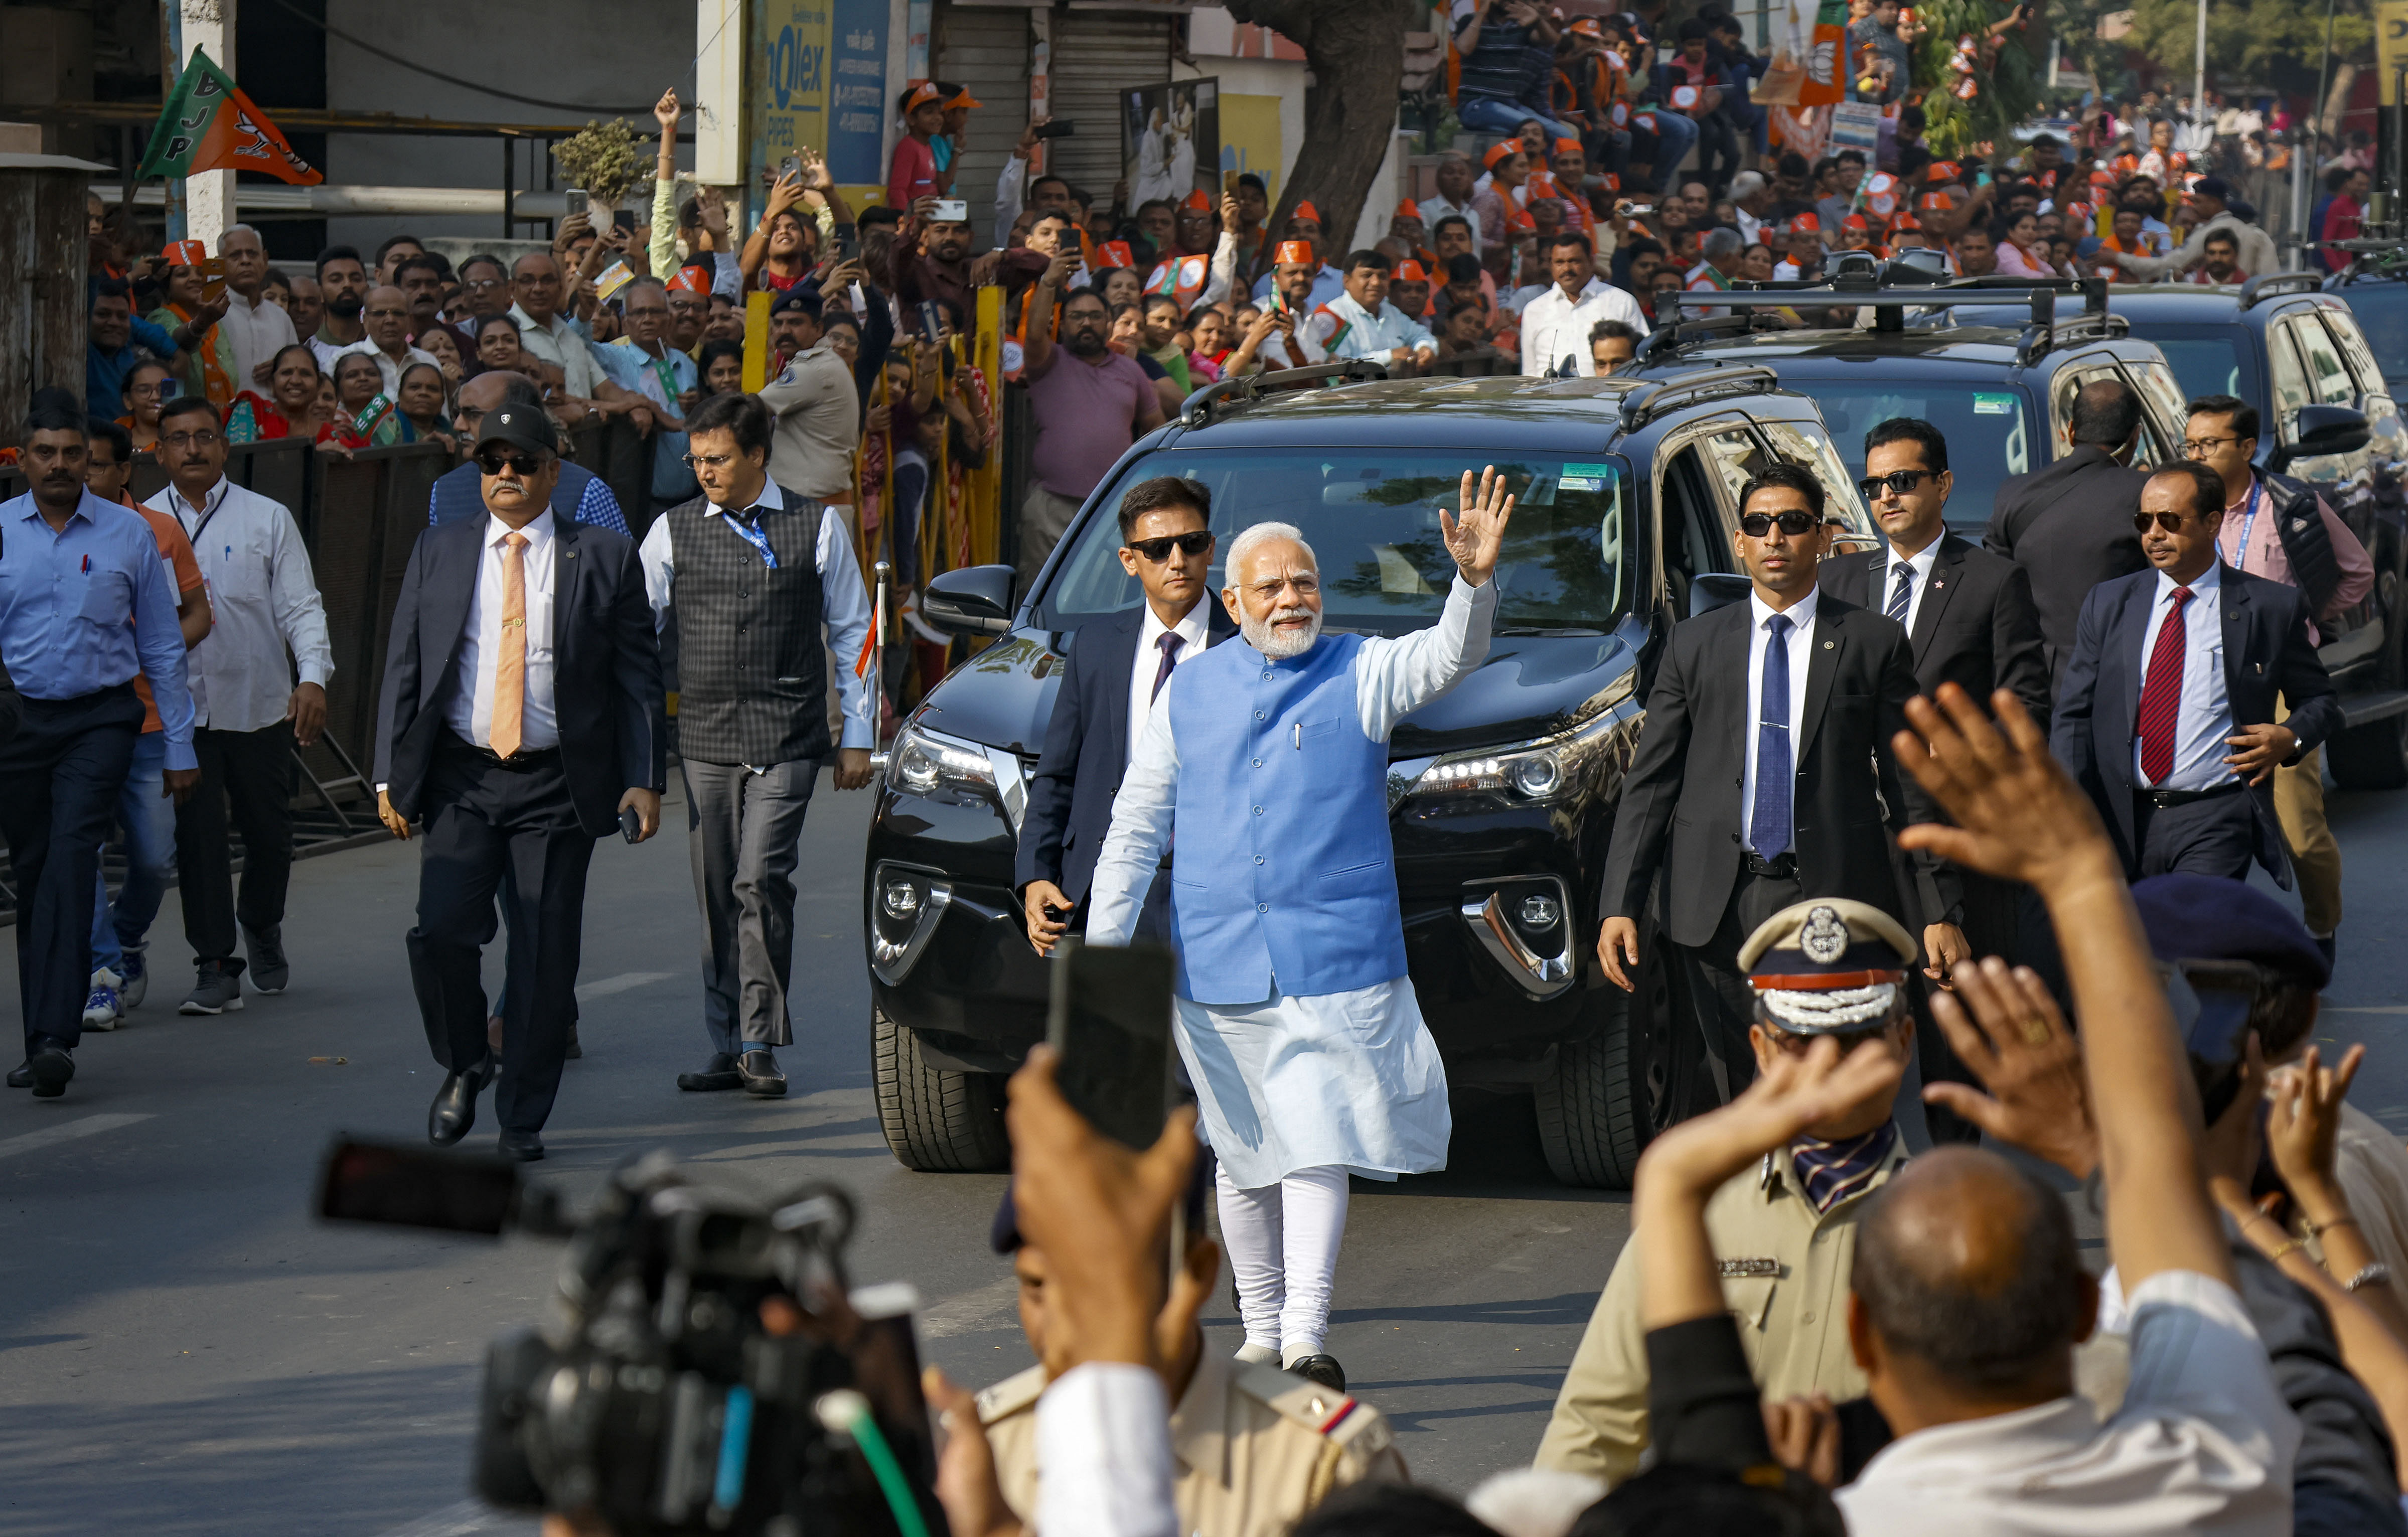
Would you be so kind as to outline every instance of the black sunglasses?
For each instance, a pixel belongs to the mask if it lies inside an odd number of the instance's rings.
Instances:
[[[1923,478],[1936,476],[1936,472],[1926,469],[1902,469],[1877,476],[1869,476],[1857,481],[1857,489],[1868,502],[1879,499],[1884,490],[1898,496],[1911,494]]]
[[[1130,541],[1127,546],[1150,563],[1160,564],[1167,560],[1174,545],[1182,553],[1192,556],[1205,554],[1211,547],[1215,537],[1208,530],[1198,530],[1174,536]]]
[[[1762,539],[1768,537],[1776,522],[1784,535],[1794,538],[1802,537],[1820,525],[1822,520],[1813,513],[1800,510],[1786,510],[1776,515],[1758,512],[1742,514],[1740,520],[1741,530],[1751,539]]]
[[[506,467],[523,478],[530,478],[538,474],[542,467],[542,461],[537,457],[521,454],[505,454],[488,452],[479,453],[474,460],[484,476],[499,476]]]
[[[2186,519],[2195,515],[2190,513],[2165,511],[2151,513],[2143,511],[2134,514],[2133,523],[2137,533],[2145,535],[2153,523],[2159,528],[2170,533],[2180,532]]]

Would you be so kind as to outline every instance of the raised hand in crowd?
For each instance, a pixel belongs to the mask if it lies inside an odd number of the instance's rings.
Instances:
[[[1492,575],[1516,500],[1505,488],[1505,481],[1492,466],[1485,467],[1475,486],[1474,475],[1468,469],[1463,472],[1459,493],[1459,514],[1451,514],[1441,507],[1439,513],[1441,537],[1464,581],[1474,588],[1485,583]]]
[[[1988,1092],[1956,1083],[1926,1084],[1922,1098],[1963,1116],[1995,1139],[2043,1158],[2078,1179],[2086,1179],[2099,1164],[2098,1134],[2089,1111],[2081,1048],[2044,984],[2028,969],[2010,969],[1996,957],[1956,970],[1955,993],[1932,998],[1933,1015],[1959,1058]]]

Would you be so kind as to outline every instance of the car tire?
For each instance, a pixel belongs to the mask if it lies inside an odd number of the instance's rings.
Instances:
[[[1590,993],[1588,1007],[1603,1016],[1598,1027],[1584,1039],[1559,1046],[1550,1070],[1536,1085],[1536,1107],[1542,1149],[1551,1171],[1560,1183],[1570,1186],[1624,1190],[1630,1189],[1640,1156],[1655,1134],[1694,1113],[1703,1072],[1702,1042],[1696,1040],[1676,985],[1668,949],[1650,930],[1632,995],[1608,984]]]
[[[2326,743],[2326,755],[2337,786],[2351,790],[2391,790],[2408,786],[2408,713],[2383,718],[2336,734]]]
[[[927,1061],[915,1033],[893,1022],[873,1004],[873,1073],[881,1128],[892,1153],[904,1166],[916,1171],[956,1172],[998,1171],[1010,1167],[1010,1146],[1004,1124],[1005,1077],[998,1074],[941,1069]]]

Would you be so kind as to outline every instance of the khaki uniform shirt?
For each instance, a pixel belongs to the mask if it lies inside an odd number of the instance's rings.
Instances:
[[[1409,1476],[1386,1420],[1376,1409],[1273,1367],[1238,1362],[1207,1347],[1170,1420],[1180,1532],[1203,1537],[1283,1537],[1293,1524],[1335,1489],[1367,1480],[1407,1482]],[[1040,1366],[982,1391],[978,1400],[1006,1501],[1024,1522],[1033,1521],[1038,1508],[1036,1403],[1046,1384]]]
[[[1711,1199],[1704,1214],[1727,1304],[1738,1321],[1742,1347],[1766,1401],[1823,1391],[1836,1401],[1863,1396],[1868,1384],[1852,1357],[1846,1324],[1856,1221],[1870,1195],[1886,1184],[1907,1158],[1903,1137],[1865,1189],[1820,1215],[1804,1195],[1785,1153],[1728,1180]],[[1649,1382],[1641,1304],[1640,1261],[1633,1245],[1626,1243],[1569,1369],[1534,1463],[1540,1468],[1591,1473],[1617,1486],[1635,1473],[1650,1437],[1646,1400]]]
[[[861,409],[852,370],[824,340],[796,355],[779,376],[767,383],[758,395],[777,417],[769,462],[770,478],[780,484],[824,502],[848,506],[853,499],[853,454],[861,437]]]

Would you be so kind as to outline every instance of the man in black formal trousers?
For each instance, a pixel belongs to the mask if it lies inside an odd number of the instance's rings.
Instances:
[[[1888,542],[1885,550],[1835,553],[1821,565],[1819,586],[1826,596],[1882,612],[1907,629],[1917,692],[1935,697],[1942,682],[1954,681],[1982,702],[2001,687],[2014,692],[2036,722],[2047,721],[2050,682],[2040,624],[2025,569],[1947,531],[1943,514],[1953,485],[1944,437],[1927,420],[1896,417],[1873,426],[1866,438],[1867,474],[1858,486]],[[2019,917],[2023,888],[1973,872],[1958,870],[1962,905],[1956,920],[1974,955],[2025,956]],[[1917,1047],[1923,1082],[1976,1085],[1925,1007],[1918,1006]],[[1935,1142],[1978,1142],[1980,1128],[1942,1104],[1926,1103],[1926,1122]],[[1927,984],[1946,979],[1927,968]]]
[[[1720,1093],[1736,1096],[1756,1075],[1749,1036],[1755,996],[1737,956],[1743,942],[1765,919],[1808,897],[1845,897],[1878,908],[1921,932],[1926,961],[1942,972],[1968,955],[1963,936],[1948,920],[1959,898],[1956,872],[1919,855],[1914,862],[1916,912],[1909,919],[1893,863],[1895,833],[1938,813],[1917,784],[1899,773],[1890,744],[1916,691],[1907,634],[1896,621],[1818,592],[1816,572],[1832,539],[1823,486],[1805,469],[1784,462],[1768,467],[1743,487],[1735,551],[1751,582],[1751,596],[1676,625],[1658,668],[1635,757],[1625,780],[1606,863],[1598,954],[1610,979],[1628,991],[1641,953],[1639,927],[1659,871],[1666,872],[1662,928],[1685,963]]]
[[[2184,461],[2160,467],[2144,484],[2136,521],[2149,569],[2100,585],[2084,607],[2052,723],[2051,750],[2096,802],[2131,880],[2179,870],[2244,880],[2254,860],[2287,890],[2293,880],[2271,787],[2274,768],[2298,761],[2343,725],[2331,682],[2310,638],[2308,600],[2298,587],[2241,572],[2221,560],[2217,539],[2227,503],[2221,476],[2201,463]]]
[[[1211,601],[1208,573],[1216,547],[1210,526],[1210,491],[1200,481],[1168,476],[1147,480],[1127,492],[1119,510],[1120,561],[1143,589],[1143,604],[1082,626],[1058,688],[1040,758],[1032,778],[1015,864],[1031,943],[1044,955],[1070,927],[1071,914],[1087,894],[1121,782],[1147,714],[1176,668],[1236,632],[1222,604]],[[1145,906],[1140,933],[1168,939],[1168,884],[1158,878]]]
[[[2061,677],[2073,644],[2076,621],[2092,588],[2101,582],[2147,568],[2131,524],[2148,472],[2129,467],[2141,433],[2143,408],[2138,393],[2118,379],[2081,385],[2071,414],[2071,450],[2042,469],[2011,477],[2000,484],[1983,542],[1990,552],[2012,560],[2027,571],[2040,617],[2052,686]]]
[[[665,699],[652,619],[634,543],[624,533],[555,518],[549,501],[561,469],[556,434],[543,410],[510,402],[485,414],[473,454],[487,515],[432,526],[416,540],[396,608],[380,711],[375,768],[382,821],[404,840],[414,818],[426,824],[417,925],[407,937],[413,981],[432,1052],[448,1074],[430,1110],[429,1139],[439,1146],[457,1142],[473,1125],[477,1098],[499,1069],[488,1046],[480,951],[494,937],[497,891],[511,906],[503,1056],[509,1065],[496,1096],[502,1154],[527,1161],[544,1156],[539,1133],[554,1099],[574,1008],[585,879],[594,843],[633,813],[635,841],[655,833],[666,776]]]

